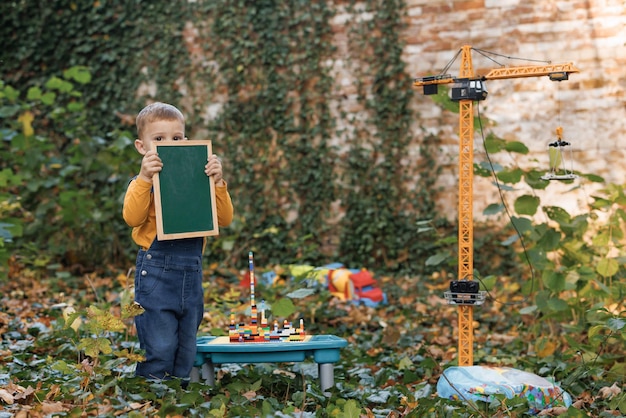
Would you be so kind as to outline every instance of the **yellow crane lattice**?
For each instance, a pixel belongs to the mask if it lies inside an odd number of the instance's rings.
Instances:
[[[473,279],[473,158],[474,120],[473,103],[487,98],[484,81],[529,77],[547,76],[554,81],[568,80],[569,74],[579,72],[572,63],[493,68],[484,75],[476,75],[473,66],[471,52],[473,48],[469,45],[464,45],[460,50],[461,60],[459,76],[455,77],[445,74],[414,79],[413,86],[423,86],[424,94],[436,94],[438,84],[453,84],[451,91],[451,100],[459,102],[459,153],[458,252],[458,280],[451,282],[450,291],[445,294],[447,301],[458,306],[458,366],[473,366],[473,312],[474,306],[482,304],[485,298],[484,292],[480,292],[478,284]]]

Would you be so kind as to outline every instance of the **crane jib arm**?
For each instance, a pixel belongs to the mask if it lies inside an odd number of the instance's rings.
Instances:
[[[481,77],[486,80],[504,79],[526,77],[548,76],[555,81],[562,79],[567,79],[567,75],[571,73],[576,73],[580,71],[571,63],[564,64],[559,64],[539,66],[506,67],[491,70],[485,75]]]
[[[479,75],[474,78],[476,80],[489,80],[506,79],[528,77],[549,76],[552,80],[557,81],[566,80],[569,74],[580,72],[572,63],[566,63],[562,64],[554,64],[538,66],[530,66],[504,67],[490,70],[486,75]],[[413,87],[444,84],[457,83],[468,80],[455,77],[447,74],[445,75],[439,75],[423,77],[414,79]]]

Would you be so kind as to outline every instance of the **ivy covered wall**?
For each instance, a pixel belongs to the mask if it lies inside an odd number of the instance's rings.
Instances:
[[[0,64],[3,82],[22,92],[73,66],[85,66],[92,75],[90,82],[76,87],[85,105],[81,142],[90,144],[89,152],[108,161],[88,184],[68,175],[62,178],[66,187],[88,188],[96,203],[108,200],[110,212],[97,218],[88,210],[74,212],[81,222],[58,224],[58,228],[73,228],[72,236],[84,235],[80,242],[98,241],[96,262],[93,245],[83,252],[80,246],[47,247],[48,236],[65,234],[50,223],[27,229],[15,241],[18,246],[27,241],[40,246],[56,260],[80,264],[93,265],[129,260],[133,252],[129,231],[121,219],[121,201],[128,179],[137,170],[140,160],[132,148],[134,114],[148,101],[159,100],[178,104],[188,117],[188,137],[213,139],[215,152],[223,156],[225,171],[236,209],[236,219],[207,250],[208,261],[245,264],[245,252],[255,250],[260,263],[325,263],[338,260],[355,267],[363,266],[397,273],[422,272],[427,251],[435,245],[417,234],[419,220],[433,220],[432,226],[444,224],[434,206],[438,139],[431,137],[426,145],[411,132],[417,116],[409,104],[413,94],[402,57],[403,44],[399,36],[405,13],[404,2],[376,0],[339,5],[356,17],[350,22],[349,51],[337,51],[331,20],[337,15],[338,3],[296,0],[165,2],[123,1],[70,2],[61,0],[48,2],[16,1],[2,3],[0,35],[5,43]],[[42,186],[23,195],[22,206],[32,213],[45,202],[56,202],[43,215],[53,219],[55,211],[71,208],[72,202],[58,200],[59,190]],[[343,109],[339,95],[341,81],[331,75],[338,62],[356,72],[360,81],[353,86],[357,109]],[[64,141],[72,141],[72,134],[41,114],[32,122],[39,136],[54,135]],[[422,146],[418,162],[410,156],[409,147]],[[64,163],[63,147],[47,152]]]

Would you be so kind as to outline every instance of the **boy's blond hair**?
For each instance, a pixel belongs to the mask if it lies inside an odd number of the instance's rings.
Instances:
[[[156,102],[145,106],[139,113],[136,118],[136,124],[138,137],[141,139],[145,126],[149,123],[160,120],[179,120],[184,124],[185,120],[184,115],[174,106],[166,103]]]

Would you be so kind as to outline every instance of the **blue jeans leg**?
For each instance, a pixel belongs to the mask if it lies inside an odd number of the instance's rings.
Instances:
[[[135,299],[146,311],[135,318],[140,347],[145,351],[146,360],[137,365],[136,375],[159,379],[170,377],[188,378],[194,362],[196,351],[196,334],[203,315],[203,300],[201,258],[197,257],[171,256],[149,250],[146,252],[140,251],[137,261],[137,268],[135,278]]]
[[[182,297],[183,303],[183,316],[179,321],[178,348],[175,359],[173,373],[174,376],[187,378],[190,374],[195,360],[197,349],[197,335],[198,329],[202,321],[204,312],[204,301],[202,285],[202,272],[200,271],[198,275],[193,277],[190,274],[184,281]]]

